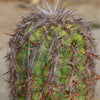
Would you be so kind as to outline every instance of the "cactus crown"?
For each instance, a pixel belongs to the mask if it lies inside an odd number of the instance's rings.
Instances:
[[[64,9],[58,9],[58,0],[57,3],[53,10],[52,10],[47,2],[43,2],[44,6],[44,9],[39,7],[39,5],[37,8],[38,12],[34,13],[33,12],[30,16],[23,18],[23,19],[16,28],[15,33],[12,37],[9,42],[9,46],[10,50],[8,57],[9,63],[9,69],[10,75],[9,80],[10,96],[10,100],[50,100],[66,100],[70,98],[70,100],[89,100],[95,94],[93,94],[95,82],[92,80],[96,80],[99,78],[98,77],[94,70],[95,66],[95,64],[94,59],[98,57],[95,53],[95,46],[92,35],[91,35],[89,27],[87,23],[83,21],[83,19],[78,17],[74,15],[74,13],[69,10],[67,11]]]

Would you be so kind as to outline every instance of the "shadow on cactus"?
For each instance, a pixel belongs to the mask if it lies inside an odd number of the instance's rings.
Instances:
[[[53,11],[50,7],[49,7],[47,2],[44,2],[45,6],[48,6],[45,9],[38,7],[38,11],[37,13],[33,13],[29,16],[24,18],[17,27],[15,31],[15,33],[12,37],[9,43],[10,52],[8,56],[9,62],[9,71],[10,75],[9,80],[10,96],[10,100],[89,100],[93,99],[93,98],[95,94],[94,89],[95,91],[95,85],[97,80],[100,79],[100,76],[95,73],[95,64],[94,60],[98,58],[98,57],[95,53],[95,47],[94,38],[93,38],[89,28],[88,23],[83,21],[82,19],[78,17],[69,10],[63,9],[61,9],[56,5]]]

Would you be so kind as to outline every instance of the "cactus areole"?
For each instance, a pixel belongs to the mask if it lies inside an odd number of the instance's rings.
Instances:
[[[9,62],[9,86],[10,90],[9,97],[10,95],[10,100],[90,100],[93,98],[94,94],[95,81],[98,79],[98,75],[95,72],[95,64],[94,60],[99,57],[95,54],[95,47],[94,40],[91,33],[87,22],[84,22],[82,18],[80,18],[71,11],[69,10],[63,9],[59,9],[57,4],[53,10],[49,7],[47,3],[46,2],[47,8],[42,8],[38,7],[38,11],[35,13],[30,14],[28,17],[23,18],[23,19],[18,25],[15,31],[15,33],[12,37],[9,42],[9,46],[10,50],[8,57],[7,55]]]

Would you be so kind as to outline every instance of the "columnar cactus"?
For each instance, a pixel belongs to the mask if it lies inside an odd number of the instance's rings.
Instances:
[[[80,18],[71,11],[69,10],[58,8],[57,4],[53,10],[52,10],[48,4],[47,2],[44,2],[47,7],[43,9],[43,8],[38,7],[38,11],[36,13],[32,13],[30,16],[23,18],[23,19],[18,25],[15,31],[15,33],[10,40],[9,43],[10,52],[7,56],[9,61],[9,76],[10,100],[91,100],[94,94],[95,81],[99,79],[99,74],[98,76],[95,72],[95,64],[94,60],[99,57],[95,54],[95,46],[94,39],[91,34],[90,29],[87,22],[84,22],[82,18]]]

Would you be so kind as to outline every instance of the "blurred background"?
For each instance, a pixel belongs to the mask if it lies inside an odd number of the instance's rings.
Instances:
[[[3,80],[7,78],[7,76],[3,76],[4,73],[7,72],[7,63],[4,57],[7,53],[8,49],[8,42],[10,38],[10,37],[4,34],[5,33],[14,33],[14,29],[16,28],[17,23],[21,21],[23,16],[25,16],[29,14],[30,12],[34,12],[31,8],[30,10],[30,5],[33,5],[33,9],[38,3],[39,5],[41,4],[41,0],[0,0],[0,100],[8,100],[8,94],[7,85],[6,81]],[[92,32],[94,36],[96,39],[97,47],[97,51],[100,56],[100,0],[61,0],[62,6],[65,5],[73,10],[74,10],[79,13],[80,16],[86,20],[88,20],[92,22],[91,26]],[[96,90],[97,94],[95,98],[95,100],[100,100],[100,81],[98,81],[96,86]],[[100,61],[96,62],[96,70],[99,75],[100,73]],[[56,0],[47,0],[49,1],[52,6]]]

